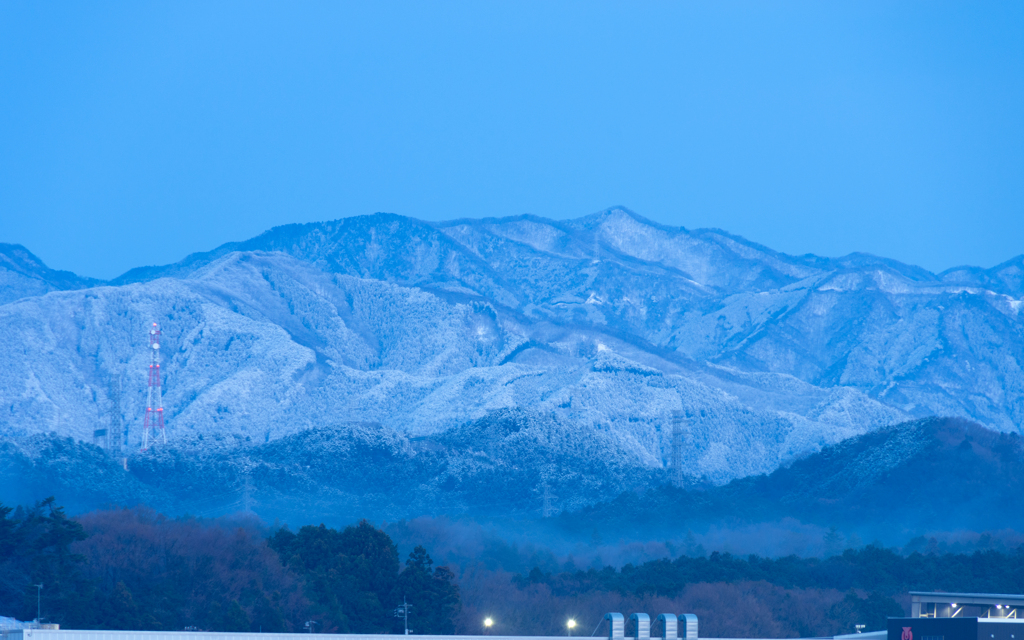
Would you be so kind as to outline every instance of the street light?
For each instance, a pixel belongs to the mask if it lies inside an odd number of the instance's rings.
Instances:
[[[484,619],[483,623],[486,631],[489,633],[490,628],[493,626],[494,622],[492,618],[488,617]]]
[[[572,630],[577,626],[577,622],[573,619],[569,619],[567,622],[567,635],[571,636]]]
[[[413,606],[407,603],[405,596],[403,596],[403,604],[396,608],[394,613],[394,617],[399,618],[404,618],[404,627],[405,625],[404,635],[409,635],[410,631],[408,625],[408,615],[409,609],[413,608]]]

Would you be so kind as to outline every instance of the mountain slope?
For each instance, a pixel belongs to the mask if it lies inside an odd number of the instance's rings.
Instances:
[[[559,223],[530,216],[430,224],[389,213],[281,228],[167,266],[136,269],[103,286],[79,280],[47,280],[49,289],[8,288],[0,314],[0,404],[0,438],[22,438],[51,431],[87,442],[97,427],[126,428],[128,447],[138,447],[145,390],[145,326],[156,320],[162,327],[168,436],[177,447],[226,450],[266,444],[304,431],[351,422],[375,423],[411,438],[438,434],[508,409],[553,416],[552,422],[605,433],[620,456],[651,470],[665,466],[671,449],[670,412],[680,410],[687,420],[683,459],[689,476],[717,483],[764,472],[832,443],[910,418],[937,414],[969,418],[1003,431],[1019,431],[1024,417],[1024,326],[1014,273],[1019,259],[983,273],[968,269],[939,275],[881,258],[856,254],[839,259],[788,256],[720,231],[663,227],[620,208]],[[40,279],[45,268],[38,261],[18,272]]]

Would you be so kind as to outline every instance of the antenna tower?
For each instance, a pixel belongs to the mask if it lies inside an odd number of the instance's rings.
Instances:
[[[161,389],[160,360],[159,356],[161,332],[157,324],[153,323],[149,333],[149,348],[151,356],[151,362],[149,367],[148,397],[143,430],[142,452],[148,450],[150,443],[159,440],[162,444],[166,444]]]

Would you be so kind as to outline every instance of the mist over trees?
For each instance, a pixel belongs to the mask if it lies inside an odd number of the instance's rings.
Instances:
[[[426,547],[439,552],[438,536],[416,542],[408,525],[387,527],[402,534],[402,547],[412,551],[403,559],[392,536],[367,521],[341,529],[318,526],[268,528],[253,518],[204,520],[188,517],[171,519],[145,509],[101,510],[70,519],[52,498],[29,508],[0,507],[0,614],[26,620],[36,618],[36,584],[42,584],[42,618],[68,628],[167,630],[192,628],[219,631],[304,631],[310,621],[315,632],[401,633],[403,621],[394,617],[394,609],[405,600],[412,605],[408,623],[415,634],[479,634],[484,616],[495,619],[494,634],[561,635],[570,616],[578,622],[580,635],[589,635],[607,611],[697,613],[703,635],[710,637],[808,637],[853,632],[856,623],[881,630],[887,616],[904,615],[910,590],[1024,592],[1024,547],[968,553],[900,552],[871,545],[824,558],[738,556],[716,552],[623,565],[577,567],[572,559],[513,546],[497,546],[447,566],[436,566]],[[524,567],[540,557],[546,561],[528,570],[507,571],[506,566]],[[473,542],[465,538],[459,544],[473,549]]]
[[[892,550],[869,545],[861,549],[847,549],[841,554],[822,559],[791,556],[774,559],[752,555],[742,558],[726,553],[713,552],[707,557],[681,557],[646,562],[638,566],[627,564],[617,571],[611,568],[544,573],[538,567],[514,580],[520,586],[542,583],[551,587],[554,594],[569,594],[601,590],[640,595],[645,593],[673,597],[690,584],[701,583],[763,581],[786,588],[824,588],[845,591],[856,589],[894,595],[913,590],[927,590],[1016,593],[1024,589],[1024,545],[1008,554],[995,551],[977,552],[971,555],[924,555],[916,552],[904,557]]]

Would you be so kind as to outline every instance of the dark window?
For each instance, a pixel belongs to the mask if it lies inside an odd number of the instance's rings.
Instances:
[[[944,636],[940,635],[924,635],[920,637],[920,640],[944,640]]]

